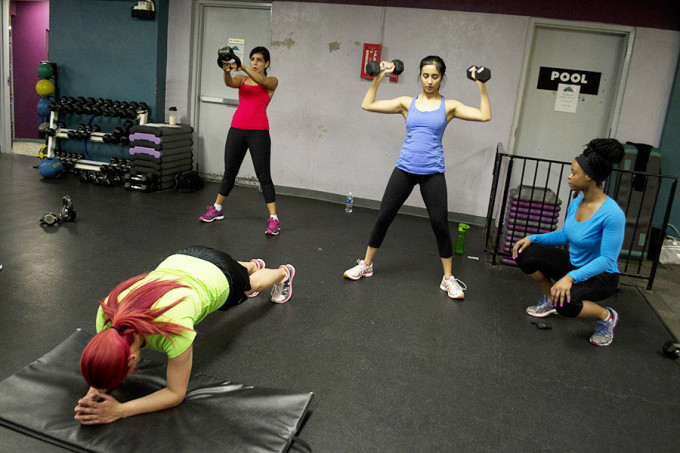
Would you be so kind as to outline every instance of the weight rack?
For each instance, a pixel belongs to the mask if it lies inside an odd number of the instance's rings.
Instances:
[[[70,139],[67,135],[69,131],[74,131],[77,129],[62,128],[58,128],[59,112],[55,111],[51,111],[49,122],[49,127],[57,132],[53,135],[47,137],[47,142],[46,157],[51,158],[55,158],[56,139]],[[99,172],[102,165],[108,165],[110,162],[105,162],[83,159],[79,159],[77,163],[74,165],[74,169],[86,171],[92,171]],[[101,132],[92,132],[87,140],[98,143],[105,143],[103,137],[109,133]],[[148,109],[140,111],[135,119],[139,122],[139,125],[146,125],[148,118]]]

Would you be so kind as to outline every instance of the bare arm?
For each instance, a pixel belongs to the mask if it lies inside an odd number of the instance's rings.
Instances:
[[[471,121],[479,121],[483,122],[490,121],[492,117],[489,98],[485,83],[476,80],[480,93],[480,109],[468,106],[458,101],[452,100],[446,102],[447,114],[447,120],[449,121],[455,118]]]
[[[241,84],[247,77],[240,75],[236,76],[232,76],[230,72],[234,69],[228,62],[223,62],[223,78],[225,85],[231,88],[239,88]]]
[[[115,398],[101,391],[91,389],[86,396],[79,401],[75,409],[76,413],[75,419],[84,424],[98,424],[109,423],[119,419],[145,413],[157,411],[177,406],[183,401],[190,377],[192,365],[192,345],[177,357],[168,359],[166,374],[167,387],[140,398],[123,403],[118,402]]]
[[[241,66],[241,70],[245,72],[256,83],[263,86],[270,91],[270,96],[278,86],[278,80],[274,77],[265,76],[263,73],[258,73],[254,71],[250,68],[246,66]]]
[[[392,67],[386,70],[382,70],[373,80],[364,98],[361,106],[363,110],[374,112],[392,114],[397,113],[402,114],[405,118],[408,111],[408,107],[412,99],[406,96],[388,100],[382,100],[376,101],[377,90],[385,75],[393,71],[393,64],[389,63]]]

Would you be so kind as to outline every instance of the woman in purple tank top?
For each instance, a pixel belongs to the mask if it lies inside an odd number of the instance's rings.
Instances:
[[[357,260],[357,265],[345,271],[344,276],[352,280],[373,276],[373,259],[398,211],[411,193],[415,185],[419,186],[437,242],[444,273],[440,288],[452,299],[464,299],[465,284],[452,275],[452,243],[448,225],[447,189],[444,174],[445,169],[442,142],[443,134],[447,124],[455,118],[470,121],[491,121],[491,108],[485,83],[475,79],[480,93],[480,108],[473,108],[456,100],[446,99],[438,92],[446,70],[444,62],[439,56],[427,56],[420,63],[420,80],[423,92],[413,98],[404,96],[389,100],[376,100],[377,90],[384,77],[394,71],[394,63],[382,61],[381,72],[375,77],[362,102],[362,108],[368,111],[390,114],[401,114],[406,120],[406,137],[395,168],[391,176],[382,199],[379,214],[370,237],[364,259]]]

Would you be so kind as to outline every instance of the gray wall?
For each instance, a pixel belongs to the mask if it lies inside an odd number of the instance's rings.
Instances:
[[[398,115],[383,115],[361,111],[360,105],[369,82],[359,78],[362,44],[380,42],[383,7],[291,2],[274,2],[272,14],[272,74],[281,82],[269,109],[273,145],[272,175],[276,185],[340,194],[352,191],[355,197],[379,201],[405,135],[403,118]],[[463,75],[470,64],[486,64],[492,68],[493,78],[488,84],[494,119],[488,123],[452,121],[444,137],[450,210],[468,216],[485,217],[490,188],[492,160],[498,142],[508,145],[530,17],[404,8],[386,8],[382,57],[402,59],[407,66],[398,83],[383,82],[377,98],[418,95],[417,67],[421,58],[428,54],[439,54],[447,63],[447,83],[441,91],[443,95],[475,106],[479,104],[478,89]],[[659,144],[680,46],[680,32],[638,27],[619,125],[619,140]],[[189,118],[191,52],[193,36],[191,0],[173,0],[170,6],[166,105],[176,105]],[[413,194],[406,205],[423,207],[419,194]],[[207,172],[221,173],[224,169],[201,169]],[[650,76],[650,67],[654,74],[667,74],[671,76]],[[205,152],[223,153],[222,148]]]

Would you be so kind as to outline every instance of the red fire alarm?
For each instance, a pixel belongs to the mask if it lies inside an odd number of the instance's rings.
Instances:
[[[365,70],[366,64],[370,61],[376,61],[380,62],[381,52],[382,45],[376,44],[364,43],[363,50],[360,78],[373,79],[373,76],[368,75]]]

